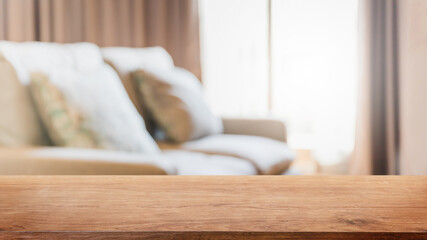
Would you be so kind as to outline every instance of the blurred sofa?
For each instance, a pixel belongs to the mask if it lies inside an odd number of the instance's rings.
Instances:
[[[122,83],[133,105],[145,121],[144,111],[137,96],[131,75],[134,70],[164,67],[174,68],[172,57],[163,49],[158,47],[141,49],[123,48],[109,48],[101,49],[90,43],[63,44],[32,42],[22,43],[0,42],[0,174],[81,175],[107,175],[122,174],[145,175],[153,174],[188,175],[244,175],[267,174],[285,174],[295,157],[293,151],[286,145],[286,129],[283,122],[272,119],[223,119],[223,133],[214,134],[179,144],[166,141],[156,137],[156,126],[149,122],[145,122],[161,150],[159,153],[150,153],[104,149],[65,148],[53,145],[37,112],[28,90],[28,74],[32,71],[44,71],[67,64],[70,70],[91,66],[90,71],[96,72],[98,68],[111,68],[115,71],[109,71],[110,77]],[[85,49],[91,50],[85,54]],[[68,56],[57,56],[62,54]]]

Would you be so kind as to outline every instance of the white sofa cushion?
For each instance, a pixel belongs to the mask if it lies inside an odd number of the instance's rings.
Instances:
[[[111,47],[101,49],[105,60],[113,66],[119,74],[132,100],[136,106],[144,116],[151,116],[152,113],[157,123],[162,126],[169,138],[179,142],[196,139],[210,134],[222,132],[222,121],[212,115],[202,96],[202,87],[199,80],[192,73],[180,68],[175,68],[172,58],[162,47],[137,48]],[[135,85],[134,79],[132,79],[131,74],[138,71],[143,71],[148,73],[153,77],[150,85]],[[152,98],[145,96],[147,91],[151,92],[155,91],[156,96]],[[141,92],[139,87],[146,87],[145,93]]]
[[[257,173],[256,169],[252,164],[247,161],[237,158],[229,156],[212,155],[181,150],[166,150],[162,152],[171,165],[175,166],[178,175],[256,175]]]
[[[294,152],[284,143],[269,138],[243,135],[221,134],[216,134],[201,139],[180,144],[173,144],[161,142],[158,143],[161,149],[180,149],[209,154],[230,156],[246,160],[252,164],[257,169],[259,174],[281,174],[287,170],[295,157]]]
[[[104,63],[100,50],[96,45],[88,43],[68,44],[62,44],[33,42],[21,43],[1,42],[0,51],[14,67],[22,84],[27,85],[30,80],[30,73],[35,72],[40,72],[46,75],[49,79],[63,94],[68,103],[74,108],[79,109],[82,114],[89,119],[91,129],[101,138],[103,143],[102,148],[115,150],[152,153],[158,153],[159,149],[145,128],[144,121],[135,109],[117,75],[111,67]]]
[[[128,74],[139,69],[149,70],[150,69],[172,69],[174,66],[173,59],[167,51],[161,47],[134,48],[122,47],[107,47],[101,49],[104,59],[114,65],[117,71],[122,74]]]
[[[109,47],[101,49],[105,61],[113,67],[119,75],[122,82],[128,94],[134,105],[143,117],[146,125],[149,131],[154,132],[155,128],[155,123],[147,110],[142,106],[139,93],[131,75],[132,72],[141,69],[147,70],[148,69],[157,69],[166,70],[174,68],[174,64],[172,58],[166,50],[160,47],[135,48],[121,47]]]
[[[164,151],[164,154],[148,154],[92,149],[84,149],[53,147],[18,148],[14,147],[4,148],[0,148],[0,175],[112,175],[121,175],[125,174],[142,175],[152,174],[185,175],[251,175],[256,174],[255,168],[249,163],[243,160],[231,157],[217,156],[191,152],[187,151]]]

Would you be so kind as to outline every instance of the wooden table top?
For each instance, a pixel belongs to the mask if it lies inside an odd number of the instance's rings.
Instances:
[[[427,176],[0,176],[0,239],[31,236],[59,238],[124,239],[140,238],[227,239],[233,238],[250,239],[289,239],[356,239],[376,237],[376,239],[427,239]]]

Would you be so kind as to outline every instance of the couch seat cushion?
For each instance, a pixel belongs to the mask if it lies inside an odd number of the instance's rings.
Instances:
[[[170,163],[174,162],[162,154],[146,154],[106,150],[53,147],[0,147],[0,175],[160,175],[167,174],[172,175],[176,174],[176,167]]]
[[[242,159],[229,156],[206,154],[183,150],[165,150],[162,154],[169,164],[173,165],[176,169],[178,175],[256,175],[257,171],[255,167],[249,162]]]
[[[159,147],[164,150],[167,149],[181,149],[215,155],[220,155],[238,158],[245,160],[253,165],[257,170],[259,174],[281,174],[287,170],[295,157],[294,153],[285,143],[271,139],[262,137],[242,135],[222,134],[218,134],[205,137],[201,139],[180,144],[174,144],[163,142],[158,142]]]

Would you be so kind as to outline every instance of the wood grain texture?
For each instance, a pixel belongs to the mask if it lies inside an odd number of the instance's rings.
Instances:
[[[194,239],[277,239],[359,239],[364,238],[387,239],[427,239],[427,176],[225,176],[20,176],[1,176],[0,181],[0,238],[7,239],[32,237],[41,238],[56,238],[127,239],[138,238],[161,239],[165,238]]]

